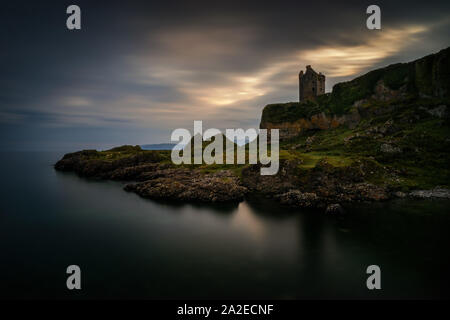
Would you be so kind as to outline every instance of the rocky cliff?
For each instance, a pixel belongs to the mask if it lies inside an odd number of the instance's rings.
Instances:
[[[399,63],[372,71],[351,81],[336,84],[333,88],[332,92],[318,97],[315,101],[310,101],[299,103],[272,104],[264,107],[259,128],[267,129],[280,128],[280,138],[284,140],[292,138],[306,130],[315,129],[323,130],[335,128],[339,126],[346,125],[353,127],[363,118],[372,115],[366,111],[370,105],[378,105],[383,102],[423,98],[447,100],[450,96],[450,47],[439,52],[408,63]]]

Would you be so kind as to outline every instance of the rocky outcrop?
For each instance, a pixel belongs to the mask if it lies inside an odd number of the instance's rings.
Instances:
[[[301,207],[321,207],[325,208],[328,204],[358,201],[378,201],[390,199],[389,191],[384,187],[365,182],[364,177],[373,170],[370,163],[356,162],[352,166],[344,167],[335,167],[331,165],[326,161],[321,161],[311,170],[303,171],[298,169],[299,160],[285,160],[280,162],[280,169],[278,174],[273,176],[261,176],[259,173],[259,166],[249,166],[242,171],[242,184],[247,187],[250,192],[258,193],[268,197],[276,199],[285,205]]]
[[[204,173],[198,169],[191,169],[175,166],[169,163],[161,162],[161,156],[158,152],[134,150],[135,154],[122,154],[118,151],[101,153],[91,149],[78,152],[67,154],[54,165],[55,169],[61,171],[72,171],[85,177],[139,182],[125,185],[125,190],[134,192],[144,197],[156,199],[166,199],[188,201],[215,202],[236,201],[242,200],[248,190],[242,184],[239,178],[229,170],[224,170],[211,173]],[[114,160],[109,160],[110,157],[120,157]]]
[[[300,182],[298,176],[298,164],[301,163],[297,160],[281,160],[279,170],[276,175],[261,175],[260,172],[261,164],[244,167],[241,176],[243,185],[251,192],[262,194],[271,197],[277,194],[283,193],[295,188]]]
[[[153,153],[145,154],[139,153],[115,160],[104,160],[105,155],[97,152],[88,150],[69,154],[55,164],[55,169],[65,171],[73,171],[82,176],[134,182],[125,186],[125,190],[134,192],[143,197],[155,199],[166,199],[184,201],[219,202],[230,201],[241,201],[247,193],[260,194],[277,200],[286,205],[301,207],[325,207],[329,204],[340,202],[374,200],[383,200],[388,198],[386,191],[382,188],[363,182],[363,164],[341,168],[334,167],[325,161],[318,163],[315,168],[307,171],[298,170],[302,160],[281,160],[278,174],[266,176],[260,174],[261,165],[249,165],[243,168],[239,178],[232,170],[220,170],[208,173],[201,170],[177,166],[163,162],[156,162],[158,158]]]
[[[72,171],[82,176],[95,178],[124,180],[139,179],[139,175],[144,172],[152,171],[155,167],[159,167],[159,163],[162,159],[160,153],[152,151],[140,152],[130,155],[125,155],[117,159],[108,159],[108,156],[103,157],[95,150],[84,150],[77,152],[67,154],[54,165],[55,169],[61,171]]]
[[[383,80],[379,80],[376,84],[374,88],[374,93],[371,97],[372,99],[380,101],[388,101],[393,99],[404,98],[406,97],[407,93],[407,86],[405,85],[401,86],[399,89],[395,90],[387,86]]]
[[[198,170],[191,170],[183,168],[170,168],[158,173],[153,178],[140,183],[128,184],[123,188],[127,191],[132,191],[145,198],[185,201],[215,202],[238,201],[243,200],[244,196],[248,191],[246,187],[242,186],[238,177],[228,170],[223,170],[213,173],[202,173]]]

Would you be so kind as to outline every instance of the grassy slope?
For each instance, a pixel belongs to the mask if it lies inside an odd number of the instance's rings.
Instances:
[[[363,120],[356,128],[352,129],[345,127],[314,132],[306,132],[302,135],[283,143],[281,157],[291,159],[295,158],[302,159],[301,167],[305,170],[311,169],[321,160],[326,158],[329,163],[335,166],[349,166],[358,161],[370,162],[372,168],[367,177],[370,183],[390,185],[393,189],[406,190],[418,188],[428,189],[438,185],[449,187],[450,175],[450,127],[447,119],[443,119],[432,116],[426,111],[424,105],[431,109],[440,105],[443,100],[436,100],[432,101],[427,99],[423,101],[419,100],[406,104],[399,105],[391,112]],[[381,128],[386,125],[386,121],[392,121],[391,132],[384,134],[375,133],[373,128]],[[384,143],[399,148],[402,152],[392,153],[381,152],[381,147]],[[314,135],[314,140],[310,145],[306,145],[307,138]]]

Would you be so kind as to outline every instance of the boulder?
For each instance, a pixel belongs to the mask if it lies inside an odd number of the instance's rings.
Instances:
[[[385,143],[380,146],[380,151],[384,153],[400,153],[402,152],[400,148],[387,143]]]
[[[298,207],[316,207],[320,198],[314,193],[302,192],[299,190],[294,189],[282,194],[274,196],[283,204]]]
[[[344,210],[340,204],[336,203],[337,204],[329,204],[326,208],[325,213],[330,214],[343,214],[344,212]]]

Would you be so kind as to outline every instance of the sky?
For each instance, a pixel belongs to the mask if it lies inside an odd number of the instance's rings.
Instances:
[[[177,128],[193,129],[193,120],[203,120],[203,128],[258,128],[263,107],[268,104],[298,100],[298,74],[307,64],[326,75],[326,92],[331,91],[334,84],[349,80],[370,70],[399,62],[407,62],[438,51],[450,46],[450,1],[305,1],[274,1],[265,5],[263,1],[92,1],[25,1],[17,0],[1,4],[0,19],[0,149],[5,150],[59,150],[102,149],[125,144],[168,143],[173,130]],[[66,7],[76,3],[81,9],[81,30],[68,30],[66,26]],[[381,7],[381,30],[366,29],[366,9],[372,3]]]

